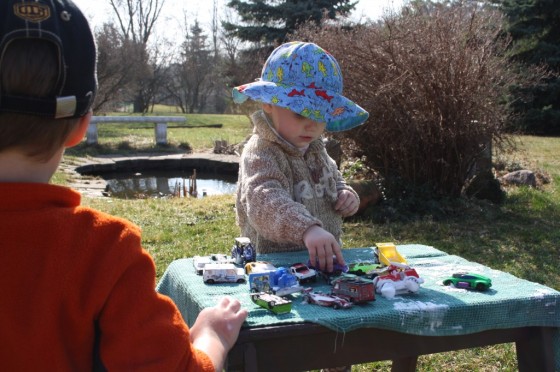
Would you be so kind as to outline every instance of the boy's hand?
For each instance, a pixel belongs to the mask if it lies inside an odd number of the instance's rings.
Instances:
[[[358,210],[359,206],[359,199],[355,195],[355,194],[348,190],[343,189],[338,192],[338,196],[337,201],[335,205],[335,211],[343,217],[351,216],[355,214]]]
[[[333,272],[333,257],[335,257],[340,265],[345,265],[345,262],[343,258],[340,245],[333,235],[317,225],[313,225],[304,232],[303,239],[304,243],[308,250],[311,264],[313,265],[317,263],[319,269],[328,272]]]
[[[195,348],[204,352],[209,356],[213,363],[216,371],[222,371],[224,366],[226,356],[228,351],[232,348],[238,337],[240,329],[247,316],[247,310],[242,308],[240,302],[236,299],[225,297],[220,299],[219,303],[213,307],[204,308],[199,314],[194,324],[190,330],[190,338]]]

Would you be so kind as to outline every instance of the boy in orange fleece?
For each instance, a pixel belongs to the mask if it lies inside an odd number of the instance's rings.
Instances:
[[[0,350],[0,364],[3,370],[27,370],[86,371],[103,367],[110,370],[197,371],[221,371],[228,351],[234,344],[247,313],[236,299],[222,298],[215,307],[204,309],[190,331],[171,300],[155,292],[155,268],[153,260],[141,247],[140,229],[128,221],[80,206],[80,194],[70,189],[48,184],[58,166],[65,148],[78,144],[84,136],[91,116],[90,109],[97,89],[95,44],[88,23],[77,7],[69,0],[5,0],[0,3],[0,233],[2,269],[0,273],[0,330],[3,340]]]

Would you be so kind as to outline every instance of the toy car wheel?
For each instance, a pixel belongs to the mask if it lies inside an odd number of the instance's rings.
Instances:
[[[449,280],[445,280],[443,283],[443,285],[448,286],[452,284],[453,283]]]
[[[340,305],[336,303],[333,305],[333,307],[336,311],[337,310],[340,308]]]
[[[268,308],[270,309],[274,308],[275,304],[275,301],[270,301],[268,304]]]
[[[476,290],[483,291],[484,291],[488,288],[482,283],[477,283],[476,288]]]
[[[360,276],[364,274],[364,272],[360,269],[356,271],[356,275],[359,275]]]
[[[209,279],[205,282],[208,284],[214,284],[215,283],[213,279]]]
[[[239,279],[238,278],[237,283],[243,283],[246,281],[243,279]]]

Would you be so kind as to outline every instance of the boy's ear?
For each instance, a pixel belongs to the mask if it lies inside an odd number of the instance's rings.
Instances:
[[[75,146],[81,142],[84,137],[89,125],[92,115],[91,111],[79,119],[79,123],[75,127],[68,137],[65,143],[65,147],[71,147]]]

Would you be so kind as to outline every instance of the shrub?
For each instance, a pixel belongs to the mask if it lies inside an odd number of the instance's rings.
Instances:
[[[509,40],[503,36],[501,13],[494,11],[462,6],[436,6],[427,8],[411,5],[400,14],[385,17],[382,22],[359,25],[351,29],[337,25],[324,25],[320,28],[305,25],[290,39],[309,40],[320,45],[336,57],[344,74],[345,94],[371,113],[367,124],[336,136],[344,142],[345,151],[350,155],[363,158],[366,165],[378,172],[388,182],[397,178],[400,184],[419,188],[441,196],[459,196],[470,178],[476,173],[476,166],[483,158],[491,156],[491,146],[496,150],[510,146],[502,128],[507,119],[507,107],[502,105],[509,86],[520,79],[504,54]]]

